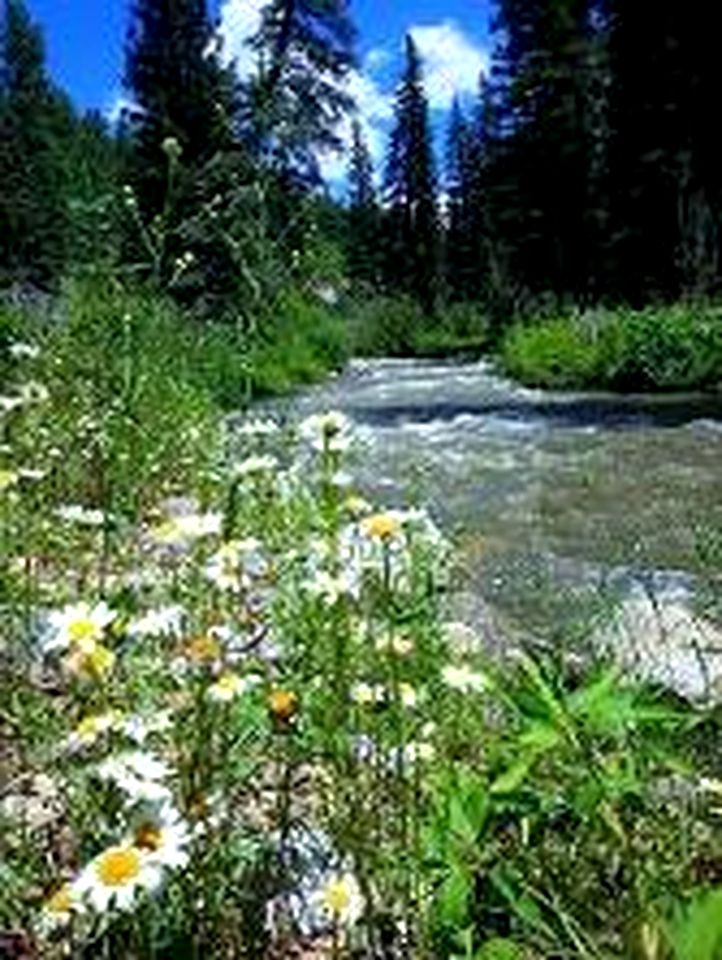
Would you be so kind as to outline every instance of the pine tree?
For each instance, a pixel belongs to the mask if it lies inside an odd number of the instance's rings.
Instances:
[[[352,125],[352,143],[348,175],[349,195],[349,232],[347,244],[347,258],[350,275],[354,278],[372,284],[377,284],[379,280],[379,213],[374,182],[374,174],[372,158],[359,121],[355,119]]]
[[[340,146],[338,123],[352,107],[352,100],[343,88],[343,82],[354,63],[355,30],[349,15],[347,0],[270,0],[264,10],[260,30],[252,42],[258,56],[258,71],[246,86],[245,132],[254,152],[266,165],[307,183],[319,183],[318,152],[325,150],[337,150]]]
[[[390,141],[385,176],[385,197],[388,208],[387,221],[390,246],[387,262],[387,280],[391,285],[416,297],[427,312],[432,312],[436,298],[438,277],[438,220],[432,138],[419,55],[412,38],[407,35],[405,70],[396,94],[395,107],[395,122]]]
[[[650,296],[672,298],[682,291],[707,292],[714,287],[719,270],[719,225],[721,213],[722,153],[714,121],[718,106],[717,34],[713,7],[699,0],[682,6],[667,0],[657,5],[652,17],[637,5],[611,0],[605,5],[608,18],[611,85],[609,180],[613,206],[611,267],[624,298],[643,304]]]
[[[67,220],[65,203],[62,158],[64,140],[72,127],[72,111],[70,105],[53,87],[46,72],[44,44],[40,28],[33,23],[22,0],[6,0],[2,26],[0,88],[0,266],[0,272],[9,278],[45,285],[57,277],[64,264]]]
[[[494,205],[499,217],[496,226],[506,247],[513,276],[532,293],[553,292],[558,299],[570,295],[580,301],[589,295],[592,243],[588,220],[591,187],[590,174],[594,149],[590,99],[594,36],[589,0],[500,0],[498,26],[502,36],[496,53],[495,98],[500,137],[495,146],[493,191],[496,195]]]
[[[464,116],[459,101],[455,97],[449,120],[446,149],[445,189],[446,194],[445,269],[446,284],[452,299],[463,301],[477,299],[481,286],[483,221],[483,194],[480,183],[483,161],[482,143],[476,139],[473,127]]]
[[[229,144],[233,114],[232,83],[230,73],[220,65],[205,0],[135,0],[126,53],[125,84],[133,100],[129,120],[134,136],[133,178],[140,193],[144,209],[150,214],[158,212],[164,199],[168,160],[161,147],[167,138],[174,138],[182,149],[183,167],[188,171],[197,170]]]

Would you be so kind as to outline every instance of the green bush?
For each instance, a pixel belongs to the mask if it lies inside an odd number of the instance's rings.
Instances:
[[[364,356],[389,356],[410,355],[414,353],[414,342],[417,331],[423,327],[424,319],[421,309],[412,299],[403,297],[376,297],[372,295],[365,299],[350,303],[349,312],[350,336],[354,354]]]
[[[309,383],[321,378],[327,373],[342,366],[347,357],[347,334],[343,319],[319,300],[313,300],[295,291],[290,291],[281,296],[274,316],[252,341],[248,359],[250,390],[253,395],[283,394],[299,383]]]
[[[350,305],[349,312],[350,335],[354,353],[364,356],[442,356],[479,351],[488,338],[488,320],[475,304],[452,304],[435,316],[425,316],[417,303],[410,298],[400,297],[370,297],[364,300],[359,299]]]
[[[605,388],[631,390],[677,390],[711,388],[722,383],[722,316],[717,310],[681,304],[676,306],[635,311],[624,310],[594,313],[513,326],[502,342],[501,359],[507,372],[528,385],[555,388]]]

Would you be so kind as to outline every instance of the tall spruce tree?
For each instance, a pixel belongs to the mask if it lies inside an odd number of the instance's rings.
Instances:
[[[533,293],[552,291],[559,299],[570,295],[581,301],[589,295],[591,251],[589,224],[591,158],[594,150],[590,117],[590,78],[594,33],[589,0],[500,0],[498,23],[501,38],[496,52],[495,99],[500,138],[496,145],[493,184],[499,218],[496,225],[509,254],[512,273],[517,281]]]
[[[482,165],[481,144],[475,140],[475,131],[464,115],[459,102],[455,97],[451,110],[447,135],[444,185],[446,194],[445,237],[445,254],[444,261],[446,286],[452,299],[461,301],[475,299],[480,292],[481,253],[482,225],[480,216],[482,200],[478,182]]]
[[[133,175],[147,213],[156,213],[163,203],[167,172],[167,159],[161,147],[167,138],[175,138],[181,147],[184,169],[195,171],[228,145],[232,129],[233,105],[231,74],[220,65],[205,0],[135,0],[126,51],[125,83],[134,104],[129,111],[130,127],[134,134]]]
[[[0,45],[0,241],[0,272],[6,278],[44,285],[56,278],[64,265],[67,221],[64,188],[63,154],[66,141],[72,130],[73,117],[70,105],[53,87],[46,72],[44,43],[40,28],[32,22],[23,0],[5,0]]]
[[[245,130],[247,139],[254,151],[266,165],[306,183],[320,182],[318,160],[319,151],[339,149],[338,123],[354,104],[342,83],[355,62],[354,47],[356,32],[349,14],[347,0],[270,0],[264,9],[260,28],[252,43],[257,55],[257,71],[246,86]]]
[[[699,0],[683,5],[664,0],[649,17],[642,5],[607,0],[611,82],[609,179],[612,207],[611,267],[623,296],[635,303],[644,303],[650,296],[672,298],[683,292],[709,292],[719,282],[722,150],[713,119],[718,109],[719,83],[713,6]]]
[[[373,161],[359,121],[355,119],[352,125],[352,141],[348,175],[349,203],[349,231],[347,245],[347,259],[350,273],[352,277],[370,284],[377,284],[379,280],[379,212],[374,181]]]
[[[411,36],[407,36],[405,70],[395,98],[395,124],[391,135],[385,174],[385,198],[388,209],[387,216],[389,251],[387,259],[387,282],[392,286],[417,298],[427,312],[433,311],[438,285],[438,218],[432,138],[419,54]]]

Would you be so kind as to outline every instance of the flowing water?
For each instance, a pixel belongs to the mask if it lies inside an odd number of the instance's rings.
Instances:
[[[445,363],[410,360],[355,361],[342,375],[293,399],[295,413],[302,415],[326,409],[342,409],[353,421],[361,444],[354,472],[364,489],[385,505],[412,500],[425,505],[458,544],[466,573],[464,596],[488,621],[490,609],[507,623],[540,637],[573,639],[613,597],[622,602],[622,618],[631,616],[630,629],[648,643],[654,626],[663,641],[688,628],[687,620],[703,603],[706,618],[719,613],[722,554],[722,396],[560,394],[523,388],[497,374],[489,362]],[[722,645],[722,635],[712,619],[694,618],[704,625],[702,644]],[[689,660],[684,669],[699,674],[696,649],[674,654]],[[710,678],[697,676],[687,686],[697,686]]]

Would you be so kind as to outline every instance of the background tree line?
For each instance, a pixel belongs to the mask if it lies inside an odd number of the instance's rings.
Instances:
[[[418,55],[408,39],[405,71],[396,99],[396,121],[381,174],[383,187],[373,196],[364,144],[355,139],[349,177],[352,221],[350,264],[358,278],[413,292],[427,305],[433,300],[479,301],[508,318],[547,301],[584,307],[599,303],[640,305],[717,292],[720,280],[721,150],[715,128],[718,88],[711,6],[694,1],[691,7],[665,1],[654,6],[622,0],[497,0],[494,26],[497,38],[490,77],[481,78],[478,102],[469,110],[455,103],[448,124],[445,154],[434,170],[428,114]]]
[[[244,82],[223,59],[205,0],[134,0],[123,77],[131,106],[114,129],[95,113],[80,115],[47,74],[41,29],[32,22],[22,0],[4,0],[0,82],[0,281],[50,287],[69,271],[101,261],[156,284],[201,313],[229,313],[251,326],[286,285],[335,275],[387,295],[407,294],[430,316],[449,303],[473,303],[503,319],[544,304],[634,304],[718,292],[722,166],[715,126],[717,79],[711,6],[696,0],[686,6],[666,0],[654,7],[620,0],[496,0],[496,43],[491,74],[481,80],[477,104],[453,104],[442,157],[436,156],[421,59],[410,36],[395,100],[395,119],[382,169],[375,172],[361,125],[355,122],[345,204],[328,199],[318,169],[319,150],[339,147],[339,121],[354,108],[342,84],[354,61],[355,32],[346,0],[269,0],[253,44],[258,67]]]

